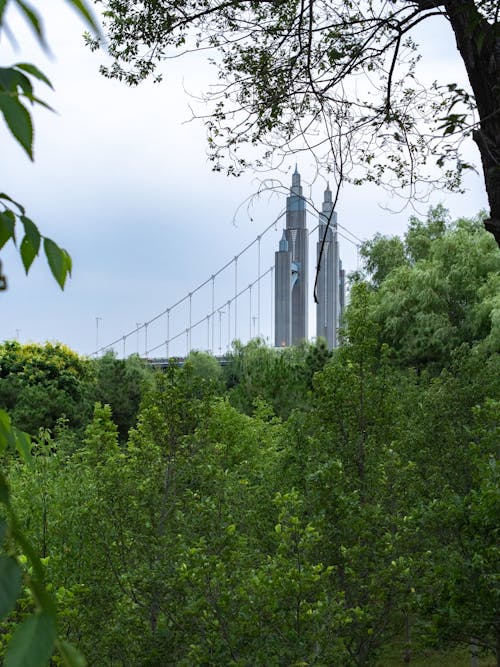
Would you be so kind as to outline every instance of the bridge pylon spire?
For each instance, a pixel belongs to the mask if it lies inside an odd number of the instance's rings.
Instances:
[[[296,165],[292,178],[290,193],[286,201],[286,225],[278,250],[275,254],[275,346],[280,347],[296,344],[307,339],[308,305],[308,233],[306,225],[306,208],[302,190],[300,174]]]

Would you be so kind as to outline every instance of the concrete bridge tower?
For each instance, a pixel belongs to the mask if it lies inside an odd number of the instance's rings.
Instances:
[[[307,327],[308,317],[308,232],[306,226],[306,208],[300,181],[300,176],[296,167],[292,177],[292,184],[286,205],[286,227],[278,250],[275,254],[275,345],[279,347],[293,345],[307,339],[308,333]]]
[[[317,264],[319,263],[317,291],[317,336],[326,339],[329,349],[335,348],[339,345],[338,332],[344,306],[344,273],[339,254],[339,249],[337,225],[337,214],[333,209],[332,194],[328,185],[324,195],[324,199],[319,217],[319,236],[317,244]],[[323,248],[320,264],[319,262],[321,248]]]

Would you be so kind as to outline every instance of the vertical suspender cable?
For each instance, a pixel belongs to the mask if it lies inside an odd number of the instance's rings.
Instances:
[[[168,361],[169,355],[169,341],[170,337],[169,333],[170,327],[170,310],[168,307],[167,312],[167,325],[166,346],[166,357]]]
[[[227,304],[228,308],[228,335],[227,348],[227,352],[229,352],[231,343],[231,300],[228,300]]]
[[[211,276],[212,284],[212,306],[211,310],[212,320],[212,339],[211,352],[214,356],[215,346],[214,338],[215,312],[215,276],[213,275]],[[210,345],[209,348],[210,350]]]
[[[210,353],[210,315],[207,315],[207,353]]]
[[[258,274],[257,283],[258,287],[257,294],[257,335],[260,336],[261,329],[260,324],[260,315],[261,295],[261,291],[260,293],[261,287],[260,283],[261,273],[261,237],[260,234],[257,238],[258,242]]]
[[[252,336],[252,284],[250,284],[249,287],[249,340],[251,340]]]
[[[221,356],[222,344],[222,312],[219,308],[218,312],[219,314],[219,356]]]
[[[147,359],[148,355],[148,324],[147,321],[144,325],[145,329],[145,356]]]
[[[235,325],[234,328],[234,339],[237,340],[237,305],[238,283],[238,256],[235,256],[234,261],[235,265],[234,288],[235,299],[234,314]]]
[[[273,335],[274,323],[274,266],[271,266],[270,276],[271,284],[270,288],[271,300],[271,335],[270,344],[274,347],[274,339]]]
[[[188,344],[189,346],[188,355],[191,348],[191,338],[192,318],[192,294],[190,291],[189,296],[189,333]]]
[[[123,357],[125,360],[126,354],[126,336],[123,336]]]

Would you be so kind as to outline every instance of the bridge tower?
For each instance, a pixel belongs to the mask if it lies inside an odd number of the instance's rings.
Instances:
[[[339,254],[339,249],[337,225],[337,214],[333,209],[332,194],[328,185],[324,195],[324,199],[319,217],[319,236],[317,244],[317,262],[319,266],[317,292],[318,301],[317,306],[317,336],[325,339],[329,349],[335,348],[339,345],[338,332],[344,307],[345,279],[345,274]],[[321,247],[323,249],[320,262]]]
[[[298,171],[296,166],[292,178],[292,184],[286,204],[286,226],[278,250],[275,254],[275,345],[279,347],[297,344],[301,341],[307,339],[308,305],[308,232],[306,226],[306,208]]]

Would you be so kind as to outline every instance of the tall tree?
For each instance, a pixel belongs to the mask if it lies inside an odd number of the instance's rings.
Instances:
[[[17,342],[11,341],[0,346],[0,406],[10,411],[13,420],[17,426],[35,436],[40,428],[53,429],[59,418],[66,417],[72,428],[84,426],[91,416],[90,394],[93,383],[92,365],[64,345],[47,343],[43,345],[33,344],[21,345]]]
[[[118,359],[113,352],[108,352],[100,358],[94,361],[94,366],[96,373],[96,384],[93,398],[97,401],[111,406],[114,422],[117,426],[121,442],[126,441],[129,429],[134,426],[140,403],[143,385],[152,384],[152,370],[136,354],[124,359]]]
[[[260,339],[254,339],[244,347],[236,341],[233,352],[229,357],[229,364],[224,369],[227,383],[230,389],[230,400],[237,408],[250,414],[253,410],[256,399],[262,398],[269,402],[277,416],[286,418],[293,409],[306,407],[308,400],[308,393],[314,373],[321,368],[329,357],[329,353],[320,340],[315,345],[305,344],[284,349],[279,351],[266,347]]]
[[[471,167],[459,154],[463,138],[471,135],[479,148],[491,215],[484,223],[500,245],[500,95],[499,91],[500,45],[498,0],[395,0],[383,3],[366,0],[356,3],[333,0],[270,0],[262,3],[249,0],[145,0],[139,4],[117,0],[95,0],[105,5],[104,13],[113,65],[101,68],[104,74],[135,84],[154,72],[158,62],[180,51],[199,49],[216,51],[213,61],[219,70],[218,82],[203,100],[212,104],[208,119],[204,110],[213,167],[236,174],[249,165],[249,155],[240,153],[242,145],[262,147],[257,163],[301,150],[311,150],[321,166],[334,173],[338,183],[347,180],[357,183],[370,181],[390,187],[401,186],[409,197],[417,195],[424,184],[459,189],[463,172]],[[455,81],[436,82],[431,86],[418,80],[419,51],[414,39],[417,28],[425,21],[443,19],[450,28],[443,39],[455,40],[472,89],[466,90]],[[99,42],[90,40],[95,49]]]
[[[439,372],[450,360],[453,353],[460,345],[480,343],[482,348],[493,352],[499,350],[499,335],[497,318],[500,271],[500,254],[492,238],[482,229],[480,220],[459,220],[447,224],[447,212],[440,207],[430,210],[426,222],[412,218],[403,242],[397,237],[389,238],[378,235],[363,246],[361,253],[373,287],[371,306],[373,319],[379,326],[381,339],[391,347],[392,353],[405,366],[411,365],[420,370],[431,367]]]

